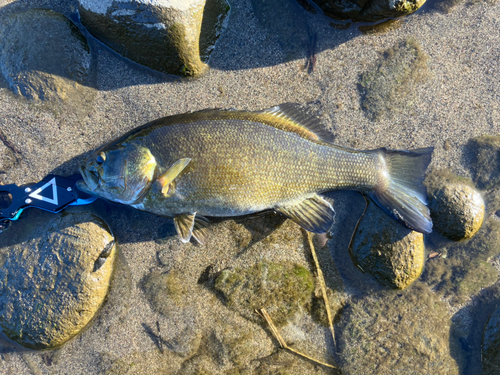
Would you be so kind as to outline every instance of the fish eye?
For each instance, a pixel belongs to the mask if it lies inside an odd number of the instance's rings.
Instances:
[[[97,155],[96,160],[97,164],[102,164],[106,160],[106,156],[104,152],[101,152]]]

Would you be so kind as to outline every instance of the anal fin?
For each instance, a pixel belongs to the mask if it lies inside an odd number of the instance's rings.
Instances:
[[[174,224],[177,232],[182,242],[185,243],[189,242],[192,237],[198,241],[202,245],[206,243],[208,239],[209,233],[209,220],[204,217],[200,215],[196,215],[196,211],[195,213],[178,215],[174,217]]]
[[[335,212],[331,204],[317,194],[301,201],[296,201],[274,208],[274,210],[284,215],[295,222],[308,231],[315,233],[326,233],[332,226],[334,224]]]
[[[193,231],[196,213],[189,214],[184,214],[178,215],[174,217],[174,224],[177,232],[181,240],[181,242],[186,243],[190,240]]]
[[[208,240],[209,234],[210,231],[208,227],[210,224],[209,220],[203,216],[199,215],[198,214],[195,218],[194,227],[193,226],[192,237],[194,238],[202,245],[206,244]]]

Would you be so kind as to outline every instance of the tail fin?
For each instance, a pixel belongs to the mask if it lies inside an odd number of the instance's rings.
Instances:
[[[433,148],[426,148],[409,151],[393,151],[385,149],[376,150],[381,152],[385,162],[386,170],[385,178],[370,194],[373,201],[386,212],[391,216],[409,228],[427,234],[432,231],[432,222],[427,204],[426,189],[422,184],[428,164],[430,164]]]

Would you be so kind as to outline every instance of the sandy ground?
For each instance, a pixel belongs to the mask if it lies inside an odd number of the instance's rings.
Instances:
[[[0,90],[0,128],[21,156],[19,163],[5,174],[0,175],[0,183],[26,184],[36,182],[52,171],[71,174],[86,153],[132,128],[159,117],[208,108],[231,108],[258,110],[286,102],[308,103],[308,107],[334,135],[336,144],[363,149],[382,147],[408,149],[435,146],[432,167],[449,167],[461,175],[468,176],[467,161],[463,156],[464,145],[473,136],[500,133],[500,3],[492,4],[483,1],[459,5],[449,14],[440,13],[429,4],[406,20],[401,28],[379,35],[363,35],[354,26],[347,30],[335,30],[323,19],[304,13],[294,32],[300,35],[305,24],[318,33],[317,64],[311,75],[304,68],[307,51],[303,50],[291,59],[286,40],[281,40],[256,17],[250,0],[231,0],[230,19],[210,59],[211,71],[203,78],[182,80],[156,73],[125,60],[102,45],[92,42],[95,64],[96,84],[86,102],[68,100],[61,110],[34,104],[13,95],[4,84]],[[171,340],[178,334],[194,341],[198,335],[190,331],[203,330],[218,315],[230,319],[237,326],[243,319],[228,314],[221,304],[214,310],[204,307],[204,300],[214,299],[213,295],[205,291],[193,299],[194,313],[184,306],[184,316],[163,317],[152,309],[139,286],[142,279],[154,268],[165,269],[158,259],[160,253],[173,259],[170,264],[181,265],[194,286],[201,272],[212,263],[222,268],[254,261],[262,257],[308,263],[299,245],[293,252],[282,248],[264,255],[255,250],[238,257],[231,248],[230,231],[226,223],[214,227],[214,244],[208,250],[169,241],[167,246],[159,240],[166,220],[116,207],[112,225],[122,253],[122,265],[108,303],[91,328],[56,352],[36,353],[15,348],[7,342],[0,342],[4,349],[0,366],[1,374],[94,374],[110,367],[107,358],[124,358],[133,363],[136,353],[144,353],[143,358],[153,358],[157,347],[144,328],[162,326]],[[428,68],[432,78],[418,85],[413,109],[388,121],[370,121],[361,108],[358,86],[360,74],[376,64],[381,52],[412,36],[428,56]],[[0,0],[0,16],[18,9],[47,6],[67,14],[75,10],[75,1],[18,1]],[[270,349],[276,345],[263,331],[257,334]],[[355,196],[347,194],[334,199],[345,206]],[[155,373],[143,361],[136,373]],[[328,337],[320,332],[317,346],[328,345]],[[194,354],[186,350],[174,362]],[[106,215],[107,206],[93,209]],[[180,353],[190,343],[177,345]],[[452,146],[445,149],[445,140]],[[190,327],[185,320],[192,319]]]

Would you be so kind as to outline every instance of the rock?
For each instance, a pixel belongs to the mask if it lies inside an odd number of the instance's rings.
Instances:
[[[65,99],[69,97],[77,96],[82,84],[86,81],[90,67],[91,57],[89,47],[86,40],[75,25],[68,19],[62,15],[49,10],[34,9],[8,16],[3,23],[0,29],[0,70],[7,81],[12,91],[27,98],[44,100]]]
[[[162,72],[174,74],[182,74],[196,76],[203,74],[208,68],[206,64],[220,33],[229,8],[226,0],[124,0],[119,2],[110,0],[79,0],[79,10],[81,21],[91,34],[108,46],[122,55],[138,63]]]
[[[451,173],[448,178],[436,183],[428,189],[429,205],[434,226],[437,231],[444,236],[454,241],[458,241],[472,238],[481,227],[484,219],[485,211],[485,205],[482,196],[473,186],[472,182],[466,181],[462,182],[463,178],[454,178]]]
[[[500,135],[495,136],[485,135],[474,138],[469,141],[466,147],[467,151],[471,154],[470,168],[473,176],[473,180],[479,189],[490,189],[500,185]]]
[[[395,18],[408,15],[419,9],[425,2],[425,0],[401,0],[397,1],[383,0],[316,0],[315,2],[323,11],[329,17],[339,20],[346,20],[350,19],[356,22],[371,22],[378,21],[389,18]]]
[[[484,224],[476,236],[470,240],[453,243],[448,242],[447,245],[433,250],[443,254],[441,258],[434,258],[427,261],[425,271],[422,276],[422,280],[428,284],[436,294],[451,301],[453,303],[466,303],[470,297],[498,281],[498,272],[488,261],[500,254],[500,222],[494,217],[490,217]]]
[[[100,218],[88,213],[65,213],[58,215],[51,215],[49,220],[38,222],[33,227],[25,226],[25,230],[13,244],[0,247],[0,326],[8,337],[24,346],[36,349],[46,349],[58,347],[81,331],[91,320],[104,302],[107,295],[113,270],[116,248],[112,235],[106,224]]]
[[[484,329],[482,348],[482,366],[484,375],[492,375],[500,373],[500,309],[498,306],[488,319],[488,321]]]
[[[352,260],[357,267],[373,276],[380,284],[392,288],[403,289],[407,287],[419,277],[423,269],[425,254],[423,235],[418,232],[407,229],[395,221],[373,204],[369,203],[366,212],[357,227],[349,248]]]
[[[291,263],[273,263],[263,261],[245,269],[224,270],[215,282],[215,289],[223,294],[225,303],[229,308],[236,311],[249,320],[257,321],[258,317],[253,310],[257,309],[266,308],[274,323],[278,326],[284,325],[294,314],[311,301],[312,293],[314,289],[314,280],[309,270],[299,265]]]
[[[418,99],[416,86],[428,78],[427,56],[423,51],[418,42],[414,38],[410,38],[400,42],[384,52],[373,68],[360,75],[359,87],[362,107],[367,117],[372,120],[391,119],[396,115],[409,111]]]
[[[450,336],[450,317],[445,303],[419,283],[402,292],[381,292],[358,299],[347,305],[340,322],[334,329],[339,335],[338,345],[343,374],[380,374],[403,375],[438,374],[459,374],[458,366],[450,354],[450,345],[454,343]]]

